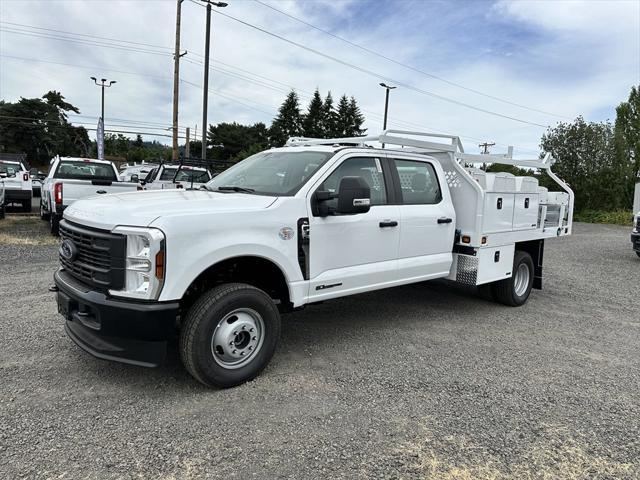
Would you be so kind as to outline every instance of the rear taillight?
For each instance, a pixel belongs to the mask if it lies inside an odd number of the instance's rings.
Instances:
[[[54,198],[55,204],[59,205],[62,204],[63,198],[63,184],[61,183],[56,183],[54,186]]]
[[[29,181],[29,174],[27,173],[23,173],[23,181]]]

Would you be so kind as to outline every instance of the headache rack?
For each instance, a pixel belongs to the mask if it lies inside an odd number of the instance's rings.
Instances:
[[[456,212],[457,244],[475,247],[481,247],[498,242],[518,242],[571,234],[574,203],[574,194],[570,187],[550,169],[555,161],[548,152],[541,158],[513,159],[513,147],[509,147],[505,155],[465,153],[460,137],[446,134],[400,130],[386,130],[377,135],[355,137],[324,139],[293,137],[286,142],[287,147],[323,145],[338,147],[349,146],[361,148],[386,148],[385,153],[390,156],[396,151],[426,155],[437,160],[442,166]],[[543,171],[560,187],[561,192],[549,192],[546,188],[538,186],[538,179],[532,176],[516,176],[506,173],[486,173],[473,165],[495,163],[529,169]]]

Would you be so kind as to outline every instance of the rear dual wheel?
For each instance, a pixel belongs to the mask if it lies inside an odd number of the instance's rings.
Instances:
[[[496,301],[508,306],[522,306],[528,299],[533,285],[534,273],[534,266],[532,258],[529,254],[523,251],[516,251],[514,257],[514,263],[511,277],[494,283],[490,285],[492,297]]]
[[[235,386],[255,378],[266,366],[274,354],[280,334],[280,316],[277,308],[270,296],[261,290],[246,284],[233,283],[218,286],[203,294],[188,311],[180,333],[180,354],[183,364],[192,376],[207,386],[226,388]]]

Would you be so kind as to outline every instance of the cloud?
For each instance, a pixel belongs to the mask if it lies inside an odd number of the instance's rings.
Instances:
[[[615,105],[626,99],[631,85],[640,83],[640,16],[638,2],[474,2],[378,2],[344,1],[305,2],[262,0],[274,7],[396,60],[461,85],[559,116],[543,114],[473,93],[365,52],[285,16],[255,1],[232,1],[222,12],[390,79],[487,110],[545,125],[581,114],[592,121],[613,118]],[[38,30],[1,24],[0,97],[6,100],[40,96],[50,89],[58,89],[85,114],[98,116],[100,92],[87,77],[94,76],[118,80],[106,95],[107,124],[150,122],[171,125],[175,1],[7,1],[0,2],[1,21],[125,40],[121,50],[32,35]],[[381,129],[384,91],[377,85],[381,79],[294,46],[218,14],[212,16],[212,69],[208,121],[270,122],[289,88],[296,87],[305,105],[314,89],[355,96],[364,111],[370,133]],[[458,134],[467,139],[467,150],[475,151],[473,144],[486,140],[498,141],[500,150],[510,143],[534,155],[543,129],[494,116],[400,87],[391,94],[390,125],[403,128],[426,128]],[[181,64],[180,125],[202,128],[202,67],[205,9],[188,0],[183,3],[182,49],[189,52]],[[76,37],[99,43],[94,37]],[[63,38],[61,33],[39,31]]]

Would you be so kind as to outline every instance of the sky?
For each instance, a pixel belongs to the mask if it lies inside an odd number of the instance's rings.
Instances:
[[[294,87],[304,108],[317,87],[324,98],[329,90],[336,101],[343,93],[356,98],[364,113],[369,134],[381,131],[385,92],[379,82],[397,86],[390,94],[389,128],[435,132],[461,136],[467,152],[478,153],[481,141],[496,142],[491,153],[502,153],[512,144],[518,157],[537,157],[540,138],[546,128],[582,115],[587,121],[615,120],[615,106],[627,99],[631,86],[640,84],[640,0],[534,0],[460,1],[389,0],[384,2],[371,0],[229,0],[226,9],[215,8],[212,17],[208,122],[270,123],[287,93]],[[105,128],[145,132],[144,138],[169,144],[172,112],[176,0],[0,0],[0,100],[15,101],[22,97],[39,97],[50,90],[59,90],[83,115],[69,117],[73,122],[93,128],[100,113],[100,89],[93,84],[90,76],[118,81],[105,92]],[[190,126],[192,136],[202,128],[203,62],[206,10],[198,0],[183,0],[181,50],[187,52],[180,64],[179,122],[181,135]]]

